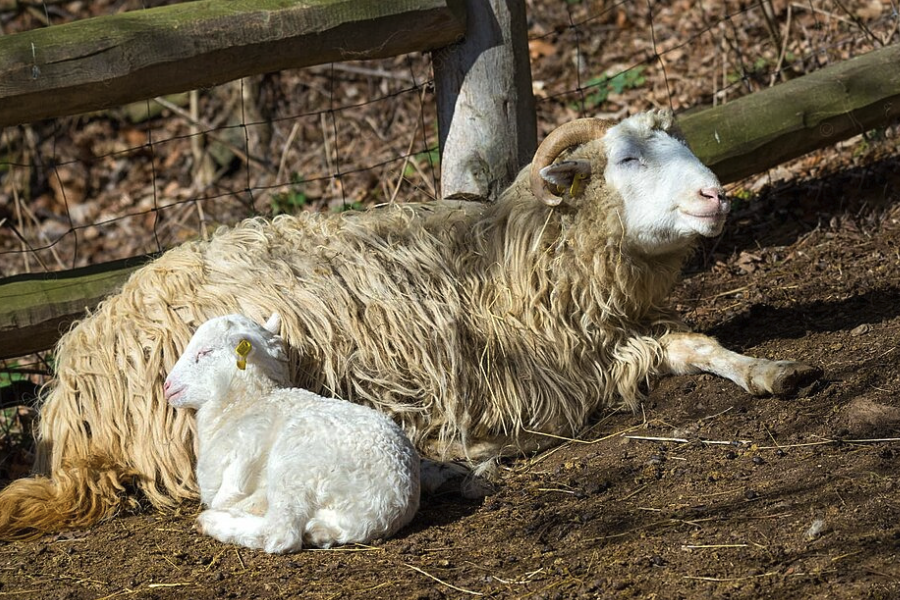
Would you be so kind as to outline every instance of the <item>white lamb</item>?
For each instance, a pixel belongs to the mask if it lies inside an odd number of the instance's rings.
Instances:
[[[198,530],[221,541],[281,554],[302,549],[303,544],[326,547],[390,536],[411,521],[419,506],[420,466],[418,454],[401,429],[387,417],[370,408],[335,399],[324,398],[306,390],[291,387],[287,355],[279,332],[281,320],[275,313],[263,327],[241,314],[213,318],[200,326],[164,382],[165,397],[172,406],[196,409],[198,444],[197,477],[202,503],[209,508],[198,516]]]

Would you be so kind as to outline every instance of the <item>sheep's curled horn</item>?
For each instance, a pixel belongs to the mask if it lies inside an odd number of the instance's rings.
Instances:
[[[558,206],[563,198],[554,195],[548,191],[540,171],[551,164],[564,150],[602,137],[612,125],[610,121],[594,118],[581,118],[562,125],[551,132],[543,141],[538,148],[532,162],[530,175],[531,189],[535,196],[549,206]]]

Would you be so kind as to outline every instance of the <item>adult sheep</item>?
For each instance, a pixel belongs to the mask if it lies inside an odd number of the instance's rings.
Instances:
[[[394,416],[424,455],[465,459],[473,464],[504,454],[533,451],[553,444],[558,436],[574,436],[599,409],[617,404],[638,407],[646,380],[658,375],[707,371],[727,377],[752,394],[787,393],[819,375],[819,370],[801,363],[750,358],[729,351],[707,336],[691,333],[666,303],[695,238],[720,234],[729,206],[714,175],[677,139],[671,111],[638,114],[616,125],[593,119],[578,120],[554,130],[495,205],[449,202],[389,206],[356,214],[281,216],[271,221],[252,219],[216,233],[211,240],[183,244],[136,272],[118,293],[66,334],[56,347],[57,375],[42,404],[35,477],[17,480],[0,493],[0,537],[11,540],[65,527],[86,526],[117,512],[133,485],[161,509],[195,497],[193,419],[166,406],[162,382],[197,325],[214,316],[240,312],[260,321],[275,311],[283,316],[282,333],[292,350],[293,385],[375,407]],[[546,190],[547,181],[561,197]]]

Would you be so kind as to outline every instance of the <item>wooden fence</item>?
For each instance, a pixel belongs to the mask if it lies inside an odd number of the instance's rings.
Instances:
[[[532,155],[535,145],[534,111],[527,51],[524,0],[305,0],[203,0],[194,2],[83,21],[0,37],[0,127],[104,108],[146,98],[213,85],[252,74],[345,60],[377,58],[418,51],[433,51],[442,156],[443,196],[490,200]],[[893,45],[717,107],[683,115],[679,121],[693,150],[726,182],[748,176],[810,151],[891,122],[900,116],[900,46]],[[64,330],[106,295],[115,291],[147,257],[59,273],[10,277],[0,282],[0,358],[19,356],[50,348]]]

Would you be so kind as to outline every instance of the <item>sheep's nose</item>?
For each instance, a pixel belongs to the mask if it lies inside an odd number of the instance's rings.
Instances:
[[[164,383],[164,392],[168,392],[171,386],[171,382],[167,379]]]
[[[708,187],[699,190],[699,195],[703,198],[714,203],[718,206],[717,210],[723,214],[730,212],[730,201],[721,188],[715,187]]]
[[[699,193],[702,197],[720,202],[723,200],[723,197],[720,189],[712,187],[700,189]]]

